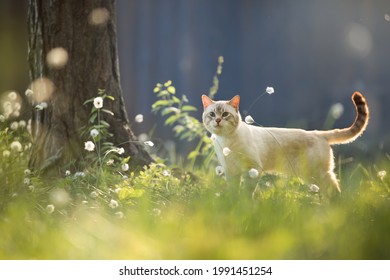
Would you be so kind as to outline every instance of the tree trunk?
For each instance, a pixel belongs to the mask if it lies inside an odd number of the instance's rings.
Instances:
[[[153,161],[142,145],[138,143],[130,128],[120,88],[115,17],[115,1],[79,0],[64,1],[60,0],[30,0],[28,9],[29,47],[28,55],[31,81],[34,92],[32,126],[33,143],[31,156],[29,164],[31,169],[52,175],[64,174],[65,168],[72,163],[77,169],[86,152],[81,134],[83,127],[87,125],[92,104],[82,105],[86,100],[96,97],[99,89],[103,89],[110,95],[115,97],[115,101],[104,103],[104,108],[113,111],[114,117],[104,113],[103,119],[110,124],[110,132],[114,135],[112,141],[116,146],[125,148],[125,155],[132,157],[129,163],[133,170]],[[65,50],[63,59],[67,64],[61,65],[61,56],[50,62],[46,56],[52,49],[61,47]],[[49,92],[52,86],[53,92]]]

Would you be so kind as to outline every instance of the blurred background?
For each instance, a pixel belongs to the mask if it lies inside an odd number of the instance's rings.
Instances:
[[[339,103],[343,105],[342,115],[332,125],[336,127],[347,127],[354,121],[355,113],[350,97],[354,91],[360,91],[366,96],[371,112],[371,119],[366,134],[351,145],[336,147],[336,155],[364,157],[369,160],[389,152],[390,142],[389,124],[390,86],[389,70],[390,64],[390,1],[386,0],[297,0],[291,1],[257,0],[117,0],[117,23],[119,58],[123,93],[131,122],[136,114],[143,114],[145,122],[132,125],[136,134],[153,132],[152,139],[161,145],[175,141],[179,152],[190,149],[191,144],[178,142],[173,138],[171,130],[163,125],[163,120],[149,111],[156,99],[153,89],[156,83],[172,80],[178,95],[185,94],[193,105],[200,110],[194,115],[200,119],[202,108],[200,95],[208,92],[217,66],[218,56],[224,56],[224,62],[217,99],[229,99],[237,93],[242,96],[241,111],[246,111],[267,86],[272,86],[276,90],[273,95],[264,95],[251,109],[249,113],[262,126],[296,127],[307,129],[321,129],[325,127],[332,105]],[[23,93],[29,84],[27,58],[26,1],[0,0],[0,93],[13,90]]]

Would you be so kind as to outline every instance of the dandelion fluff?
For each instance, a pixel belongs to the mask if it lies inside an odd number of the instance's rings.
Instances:
[[[245,123],[249,124],[253,124],[254,123],[254,119],[249,115],[245,117]]]
[[[249,177],[252,178],[257,178],[259,175],[259,173],[257,169],[253,168],[249,170],[248,173]]]
[[[223,151],[224,156],[228,156],[231,152],[231,151],[228,147],[224,147],[222,153]]]
[[[49,67],[57,69],[63,68],[67,63],[68,61],[68,53],[65,49],[61,47],[57,47],[52,49],[48,52],[46,57],[46,61]]]

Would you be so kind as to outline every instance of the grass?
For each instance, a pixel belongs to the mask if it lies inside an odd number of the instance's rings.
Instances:
[[[390,255],[390,242],[387,237],[390,230],[390,206],[389,193],[390,181],[388,176],[378,177],[378,170],[358,165],[351,171],[343,171],[343,193],[336,202],[329,202],[312,192],[296,178],[285,179],[275,176],[265,175],[260,178],[261,194],[253,200],[250,192],[242,190],[239,195],[226,191],[222,178],[204,168],[188,173],[181,173],[162,165],[155,165],[139,174],[130,174],[125,178],[107,168],[97,178],[96,169],[86,170],[84,176],[70,175],[66,178],[45,182],[24,171],[27,155],[20,155],[12,169],[0,174],[2,186],[0,221],[0,259],[388,259]],[[382,170],[389,170],[389,160],[385,158]],[[46,205],[53,205],[55,210],[51,209]]]

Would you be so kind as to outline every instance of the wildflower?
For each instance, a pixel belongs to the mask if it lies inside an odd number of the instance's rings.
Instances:
[[[109,159],[106,163],[106,165],[110,166],[114,164],[114,160],[113,159]]]
[[[24,175],[28,176],[29,175],[31,174],[31,170],[29,169],[25,169],[24,171]]]
[[[26,127],[27,123],[26,125],[26,121],[22,120],[20,120],[19,123],[19,127],[22,128]]]
[[[13,122],[12,122],[10,126],[11,130],[15,130],[14,131],[18,129],[19,125],[19,123],[15,121]]]
[[[344,108],[342,104],[340,103],[336,103],[331,106],[330,111],[331,116],[335,119],[339,119],[343,113],[344,112]]]
[[[147,146],[153,147],[154,145],[155,144],[151,141],[146,141],[143,143]]]
[[[157,208],[154,208],[152,211],[153,215],[156,216],[160,216],[161,214],[161,210]]]
[[[388,173],[384,170],[380,171],[377,173],[378,178],[379,177],[383,182],[383,180],[387,174]]]
[[[231,151],[228,147],[224,147],[223,150],[223,152],[224,156],[228,156],[231,152]]]
[[[140,123],[144,122],[143,121],[143,115],[141,114],[137,114],[135,117],[135,122]]]
[[[11,151],[5,150],[3,152],[3,157],[9,157],[11,153],[9,152]]]
[[[318,193],[320,189],[317,185],[313,184],[312,183],[309,187],[310,191],[314,193]]]
[[[42,110],[47,108],[48,106],[49,105],[45,102],[42,102],[37,105],[35,107],[36,110]]]
[[[91,198],[96,199],[98,197],[98,193],[96,191],[92,191],[90,194]]]
[[[66,170],[65,172],[65,176],[70,176],[71,175],[71,171],[70,170]]]
[[[274,88],[272,87],[267,87],[266,89],[266,93],[268,93],[270,95],[274,93]]]
[[[11,92],[8,94],[8,98],[11,100],[16,100],[18,96],[18,94],[17,93],[13,91],[14,92]]]
[[[119,205],[119,204],[116,200],[112,199],[111,200],[109,204],[109,207],[113,209],[118,207]]]
[[[124,217],[124,213],[120,211],[119,211],[115,213],[115,216],[119,219],[123,219]]]
[[[254,119],[249,115],[245,117],[245,123],[249,124],[253,124],[254,123]]]
[[[95,108],[97,109],[101,109],[103,106],[103,98],[99,97],[96,97],[93,102]]]
[[[164,170],[162,173],[162,175],[166,177],[170,176],[170,172],[168,170]]]
[[[221,166],[217,166],[215,169],[215,171],[216,175],[221,176],[223,175],[224,171],[223,167]]]
[[[30,185],[27,187],[30,192],[31,190],[31,192],[35,190],[35,189],[34,185]]]
[[[123,171],[128,171],[129,169],[129,165],[126,163],[122,165],[121,168]]]
[[[125,151],[123,147],[119,148],[116,150],[117,153],[121,155],[121,153],[122,155]]]
[[[46,211],[50,214],[54,212],[55,208],[56,207],[52,204],[50,204],[46,206]]]
[[[257,169],[253,168],[249,170],[248,173],[249,177],[252,178],[257,178],[259,175],[259,173]]]
[[[28,97],[32,96],[34,93],[31,89],[27,89],[25,92],[25,95]]]
[[[75,178],[84,177],[85,177],[85,173],[83,172],[76,172],[74,175]]]
[[[99,135],[99,131],[96,129],[92,129],[90,132],[91,137],[95,138],[96,137]]]
[[[24,185],[29,185],[31,182],[32,181],[28,178],[24,178]]]
[[[215,134],[212,134],[210,138],[212,141],[216,141],[217,137]]]
[[[92,141],[89,141],[85,142],[85,150],[90,151],[94,151],[95,147],[95,145]]]
[[[22,147],[21,143],[18,141],[13,141],[10,145],[11,150],[19,152],[21,152],[23,148]]]

